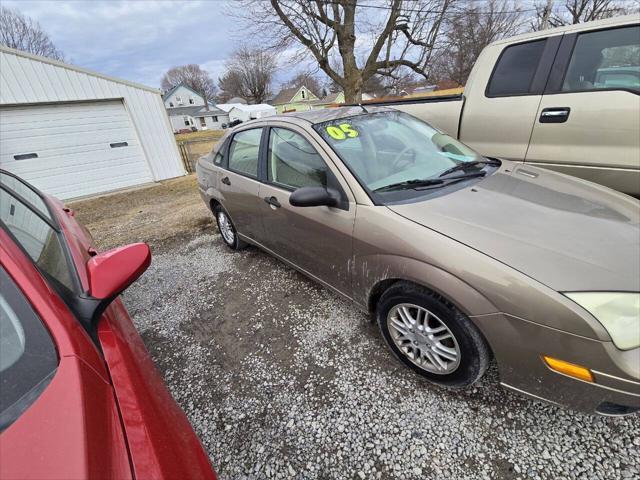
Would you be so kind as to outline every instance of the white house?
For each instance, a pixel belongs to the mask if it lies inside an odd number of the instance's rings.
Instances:
[[[195,106],[205,106],[205,101],[201,95],[183,83],[181,83],[164,93],[163,98],[166,109],[171,108]]]
[[[185,130],[202,130],[221,129],[223,123],[229,123],[229,117],[226,112],[217,108],[211,102],[207,108],[204,98],[200,94],[184,84],[180,84],[165,92],[163,99],[172,128],[175,133]]]
[[[183,130],[204,130],[221,129],[223,123],[229,123],[229,115],[222,110],[210,105],[208,111],[204,106],[178,107],[167,109],[167,111],[173,131],[177,133]]]
[[[277,112],[275,107],[267,104],[261,104],[249,105],[237,103],[229,103],[225,104],[219,104],[215,106],[220,109],[228,113],[230,122],[237,120],[244,122],[254,119],[261,118],[268,116],[275,115]]]
[[[45,192],[67,199],[104,192],[184,175],[185,171],[160,94],[159,90],[94,72],[56,61],[0,46],[0,166],[24,178]]]

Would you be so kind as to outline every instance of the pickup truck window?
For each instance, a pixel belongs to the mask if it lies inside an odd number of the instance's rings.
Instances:
[[[631,27],[619,28],[585,33],[578,36],[562,87],[563,92],[605,89],[623,89],[640,90],[640,25]]]
[[[495,67],[489,82],[487,90],[487,96],[491,97],[496,96],[512,96],[528,94],[540,60],[544,50],[546,39],[509,46],[503,51]]]

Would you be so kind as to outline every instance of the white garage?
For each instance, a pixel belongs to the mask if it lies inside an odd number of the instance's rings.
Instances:
[[[161,98],[158,90],[105,76],[51,60],[0,47],[0,166],[21,176],[42,190],[63,199],[68,199],[101,193],[183,175],[185,172]]]

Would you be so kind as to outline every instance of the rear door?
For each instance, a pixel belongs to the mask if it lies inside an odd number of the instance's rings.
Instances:
[[[352,255],[352,238],[356,207],[347,186],[341,180],[340,173],[332,170],[313,140],[307,137],[302,129],[291,127],[273,127],[269,129],[265,154],[266,162],[263,177],[264,183],[260,186],[261,208],[260,213],[264,230],[264,246],[304,271],[351,297],[351,276],[348,268]],[[300,187],[327,187],[329,183],[338,187],[348,200],[342,208],[321,206],[311,207],[294,207],[288,202],[291,192]]]
[[[259,191],[258,168],[263,127],[243,129],[233,134],[228,143],[227,151],[223,163],[223,168],[219,169],[218,178],[219,188],[221,195],[221,203],[230,215],[238,233],[255,241],[262,237],[262,223],[259,216],[263,206],[259,198]]]
[[[488,47],[478,61],[478,70],[468,84],[469,96],[464,105],[459,132],[459,138],[480,153],[487,156],[504,158],[517,161],[523,161],[526,153],[545,83],[560,41],[560,35],[547,38],[537,39],[521,43],[507,45],[499,44]]]
[[[628,193],[640,195],[640,25],[626,26],[565,35],[539,107],[526,159],[527,163],[535,163],[600,183]]]

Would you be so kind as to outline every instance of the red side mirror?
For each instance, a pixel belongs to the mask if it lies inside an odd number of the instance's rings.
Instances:
[[[90,258],[87,263],[87,271],[90,287],[89,293],[93,297],[99,299],[112,299],[123,291],[135,281],[148,267],[151,261],[151,254],[148,245],[144,243],[137,243],[113,249]]]

